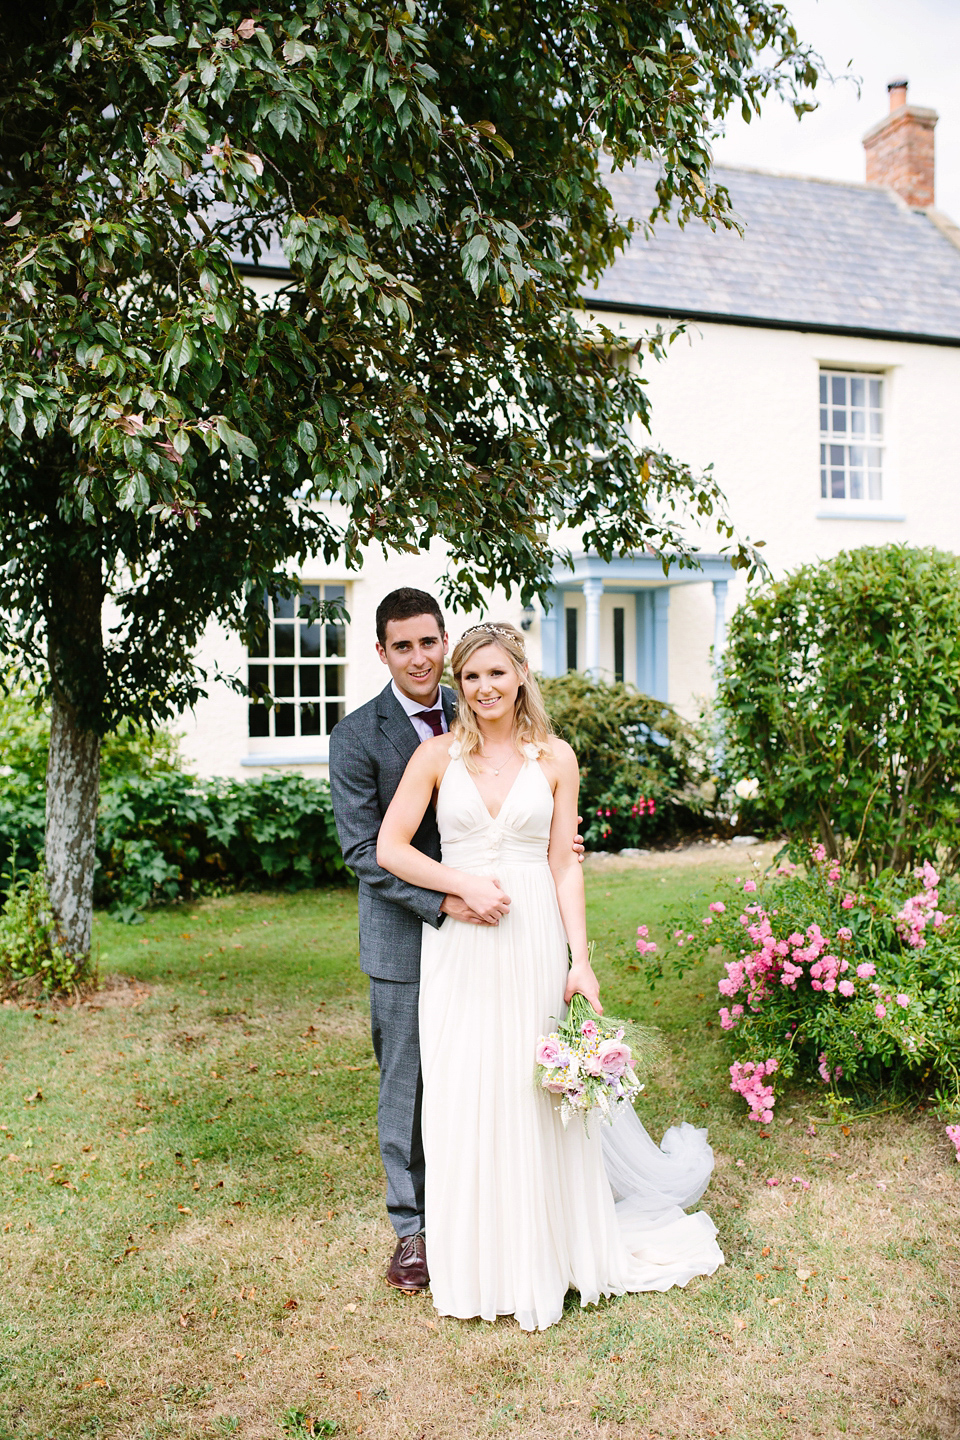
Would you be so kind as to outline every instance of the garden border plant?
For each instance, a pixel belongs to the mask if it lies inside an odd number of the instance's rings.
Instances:
[[[716,900],[696,902],[674,918],[669,954],[678,975],[722,952],[726,958],[718,983],[720,1023],[729,1034],[734,1060],[730,1067],[731,1088],[748,1102],[750,1119],[767,1125],[773,1118],[777,1088],[789,1078],[823,1086],[834,1113],[907,1095],[930,1099],[942,1114],[960,1116],[960,922],[956,913],[960,884],[942,880],[928,860],[907,876],[887,871],[868,881],[829,858],[823,845],[810,849],[804,868],[787,859],[761,879],[739,877]],[[636,943],[652,981],[662,974],[666,958],[641,924]]]
[[[757,777],[760,791],[744,805],[744,820],[771,821],[798,840],[822,844],[828,856],[855,866],[861,879],[891,869],[901,873],[929,858],[946,875],[960,867],[960,566],[956,556],[941,551],[895,544],[856,549],[815,565],[807,565],[752,592],[732,617],[718,688],[716,715],[723,737],[723,764],[730,777]]]

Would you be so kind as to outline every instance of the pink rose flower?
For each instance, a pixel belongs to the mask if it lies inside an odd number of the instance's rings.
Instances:
[[[856,972],[858,977],[862,979],[868,979],[872,977],[876,974],[876,968],[874,964],[870,962],[865,962],[858,965]]]
[[[746,893],[752,893],[756,891],[757,887],[756,882],[752,879],[746,880],[743,885],[743,891]]]
[[[905,994],[900,993],[896,997],[896,1004],[905,1009],[909,1007],[910,1001],[909,997]]]
[[[602,1043],[599,1049],[598,1056],[601,1066],[601,1072],[606,1076],[618,1077],[631,1067],[632,1059],[632,1053],[630,1047],[614,1039]]]
[[[850,981],[845,979],[840,981],[837,988],[840,994],[848,998],[855,994],[855,985]]]
[[[723,901],[710,902],[709,910],[717,914],[721,914],[725,913],[726,907]]]
[[[537,1045],[535,1055],[537,1064],[549,1068],[555,1067],[561,1063],[561,1051],[558,1041],[552,1037],[541,1037]]]
[[[877,1003],[875,1007],[875,1013],[878,1019],[882,1019],[886,1017],[887,1011],[886,1006],[881,1003]]]
[[[593,1040],[599,1032],[596,1024],[593,1020],[589,1019],[581,1026],[581,1033],[587,1040]]]
[[[848,927],[844,926],[839,928],[837,932],[837,938],[846,941],[852,939],[852,930]]]
[[[847,891],[841,903],[841,908],[848,910],[854,907],[855,901],[855,896]]]

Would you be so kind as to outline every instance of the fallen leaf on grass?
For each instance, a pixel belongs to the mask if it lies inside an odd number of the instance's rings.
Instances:
[[[44,1097],[40,1088],[38,1088],[31,1094],[24,1097],[24,1104],[32,1104],[42,1101]]]
[[[298,1307],[298,1301],[294,1298],[289,1298],[284,1305],[284,1310],[296,1310]]]
[[[795,1273],[797,1278],[802,1282],[809,1280],[814,1272],[801,1267],[798,1267]]]
[[[191,1208],[183,1205],[178,1204],[177,1208],[178,1212],[186,1214],[192,1214]]]

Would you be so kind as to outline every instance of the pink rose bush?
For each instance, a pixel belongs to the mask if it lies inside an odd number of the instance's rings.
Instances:
[[[955,1147],[956,1151],[956,1159],[960,1164],[960,1124],[955,1124],[946,1126],[946,1131],[947,1137],[951,1140]]]
[[[566,1019],[551,1034],[539,1037],[535,1049],[536,1081],[543,1090],[560,1097],[560,1113],[565,1127],[574,1113],[582,1114],[585,1121],[591,1111],[598,1110],[603,1118],[611,1123],[617,1106],[633,1101],[643,1088],[635,1074],[633,1049],[625,1037],[627,1025],[607,1016],[597,1016],[584,996],[577,994],[572,998]]]
[[[928,861],[909,874],[868,880],[848,872],[818,844],[809,851],[804,867],[782,863],[769,875],[735,879],[727,896],[694,905],[672,921],[673,943],[666,956],[647,957],[649,970],[660,974],[668,957],[678,972],[715,957],[722,946],[718,1019],[737,1057],[730,1069],[731,1089],[747,1102],[750,1119],[769,1124],[775,1110],[775,1087],[794,1075],[828,1086],[854,1085],[858,1093],[877,1092],[897,1078],[922,1084],[944,1110],[960,1109],[960,1087],[954,1058],[960,1051],[960,928],[956,915],[957,881],[944,882]]]

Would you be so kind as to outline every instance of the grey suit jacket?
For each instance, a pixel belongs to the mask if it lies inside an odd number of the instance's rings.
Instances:
[[[422,922],[438,927],[443,893],[425,890],[398,879],[377,864],[376,849],[379,827],[409,760],[420,742],[419,736],[389,685],[377,697],[344,717],[330,734],[329,775],[334,813],[343,856],[359,880],[359,957],[362,971],[377,979],[408,982],[419,980]],[[427,811],[411,843],[423,853],[438,861],[442,852],[432,805]],[[452,691],[441,688],[441,697],[448,724],[452,723],[456,702]]]

